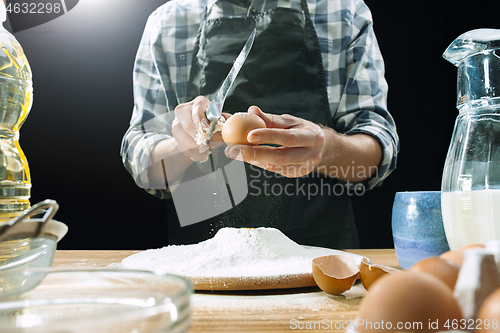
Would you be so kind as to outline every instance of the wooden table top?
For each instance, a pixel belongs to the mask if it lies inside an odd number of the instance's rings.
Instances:
[[[338,296],[332,296],[325,293],[316,287],[279,290],[233,292],[194,292],[191,298],[191,326],[189,332],[289,332],[293,330],[305,330],[309,332],[343,332],[351,320],[355,319],[362,297],[366,292],[359,282],[350,291]],[[57,250],[53,266],[88,267],[103,267],[119,263],[122,259],[139,251],[107,251]],[[374,263],[398,268],[398,262],[395,255],[394,249],[376,249],[374,250],[349,250],[349,252],[368,257]]]

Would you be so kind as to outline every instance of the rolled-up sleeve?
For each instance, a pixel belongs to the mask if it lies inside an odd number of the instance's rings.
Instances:
[[[370,11],[361,0],[355,3],[356,8],[352,11],[351,38],[346,51],[345,62],[345,85],[336,111],[334,115],[334,130],[349,135],[364,133],[373,137],[381,144],[383,152],[383,158],[373,177],[363,182],[368,190],[382,184],[383,180],[396,168],[397,156],[399,149],[399,141],[394,120],[387,109],[387,98],[388,86],[384,76],[385,70],[383,59],[373,29],[372,17]]]
[[[171,138],[171,123],[174,112],[170,112],[167,101],[171,84],[162,44],[162,21],[156,11],[148,19],[137,53],[134,65],[133,77],[134,106],[130,126],[122,139],[121,154],[123,163],[128,172],[132,175],[137,185],[155,196],[162,198],[170,196],[167,184],[151,184],[148,175],[148,169],[151,164],[151,152],[157,143],[163,140]]]

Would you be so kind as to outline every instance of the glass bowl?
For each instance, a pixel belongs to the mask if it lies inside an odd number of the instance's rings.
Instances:
[[[188,280],[172,275],[161,275],[147,271],[99,268],[92,269],[50,268],[35,268],[22,271],[22,274],[41,277],[43,281],[35,288],[25,293],[0,300],[0,332],[19,333],[32,333],[36,332],[53,333],[69,332],[76,333],[114,333],[123,332],[134,333],[187,332],[190,322],[190,313],[189,304],[192,287]]]
[[[38,267],[48,267],[52,266],[58,241],[65,235],[68,229],[64,223],[54,220],[50,220],[45,223],[43,231],[39,237],[31,238],[30,237],[4,241],[0,241],[0,299],[25,292],[37,286],[40,282],[43,276],[36,274],[31,276],[24,273],[27,269]],[[39,219],[32,219],[25,222],[29,224]]]

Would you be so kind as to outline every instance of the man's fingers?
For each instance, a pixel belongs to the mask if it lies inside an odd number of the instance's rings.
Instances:
[[[318,163],[321,157],[319,154],[312,153],[311,149],[305,148],[288,148],[280,147],[258,146],[236,145],[231,147],[226,148],[225,152],[228,157],[240,160],[252,164],[284,166],[289,165],[309,165],[312,167]]]
[[[273,149],[260,149],[264,147],[238,146],[234,146],[231,148],[226,148],[226,154],[230,157],[254,165],[265,170],[291,178],[296,177],[300,177],[309,174],[314,168],[317,163],[313,159],[309,159],[304,156],[305,150],[300,148],[293,148],[293,153],[290,153],[289,148],[287,156],[275,154],[280,148],[272,152]]]
[[[192,112],[191,117],[192,115],[192,121],[196,129],[205,132],[210,128],[210,124],[206,117],[206,111],[210,103],[210,102],[207,98],[202,96],[199,96],[193,100]]]
[[[208,146],[198,146],[196,142],[193,137],[192,137],[186,132],[184,130],[180,124],[176,121],[174,119],[174,122],[172,128],[172,132],[175,139],[178,144],[185,150],[192,150],[196,152],[201,152],[199,153],[205,152],[208,148]]]
[[[256,129],[249,132],[246,139],[253,144],[273,144],[292,148],[299,147],[310,147],[316,144],[316,137],[311,134],[311,129],[307,128],[295,129],[291,130],[278,128],[263,128],[261,129]]]
[[[194,138],[197,132],[192,120],[192,103],[185,103],[178,105],[175,109],[175,121],[177,121],[184,131]]]
[[[296,126],[301,123],[299,122],[300,118],[297,118],[287,114],[281,115],[277,115],[265,113],[259,108],[256,106],[252,106],[248,109],[248,113],[257,115],[263,119],[266,124],[267,128],[285,128],[283,129],[291,128]]]

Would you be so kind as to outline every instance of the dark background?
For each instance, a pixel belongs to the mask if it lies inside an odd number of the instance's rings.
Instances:
[[[34,84],[34,102],[31,113],[21,131],[21,145],[28,159],[32,177],[32,204],[51,197],[61,205],[55,218],[69,225],[69,233],[59,244],[59,249],[137,249],[158,248],[166,245],[165,203],[138,188],[123,167],[119,153],[122,136],[127,129],[133,105],[132,86],[132,71],[135,55],[147,17],[163,0],[81,0],[73,10],[51,22],[14,34],[24,48],[32,68]],[[442,170],[457,112],[455,108],[456,68],[440,56],[447,46],[462,33],[475,28],[500,28],[499,0],[444,0],[422,1],[366,0],[374,19],[374,26],[386,64],[386,76],[389,83],[389,109],[397,123],[401,146],[397,169],[382,186],[356,198],[354,202],[362,248],[392,248],[391,213],[394,195],[397,191],[440,190]]]

